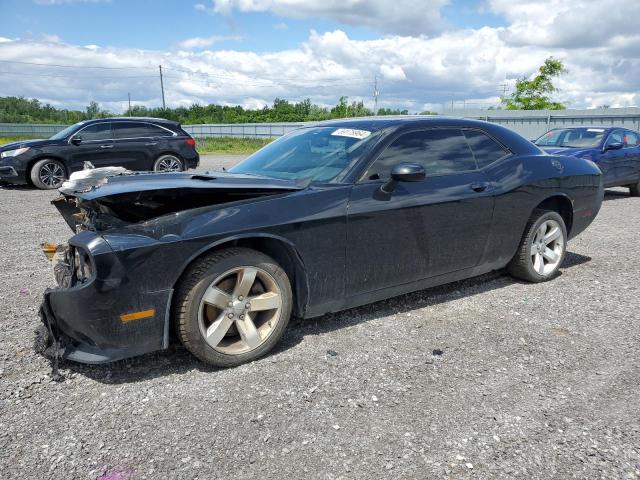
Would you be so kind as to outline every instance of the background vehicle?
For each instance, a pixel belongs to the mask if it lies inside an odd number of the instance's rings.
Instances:
[[[560,128],[551,130],[540,137],[534,143],[549,153],[574,156],[588,159],[596,163],[603,173],[605,187],[623,186],[629,188],[632,195],[640,197],[640,133],[622,128],[587,127],[575,128]]]
[[[417,117],[413,118],[337,121],[300,129],[266,146],[228,172],[147,174],[113,177],[86,192],[68,192],[54,203],[72,229],[82,231],[70,239],[62,261],[55,266],[60,289],[46,291],[41,315],[56,342],[55,351],[72,360],[90,363],[107,362],[167,347],[171,330],[195,356],[214,365],[230,366],[255,359],[269,351],[281,337],[291,314],[309,318],[507,267],[513,276],[536,283],[554,278],[563,260],[568,240],[583,231],[596,217],[604,197],[600,171],[592,162],[573,157],[545,155],[538,147],[506,128],[479,121]]]
[[[195,168],[199,165],[199,156],[195,148],[195,141],[178,123],[162,119],[146,118],[127,118],[100,119],[81,122],[67,128],[46,140],[34,140],[17,142],[0,146],[0,180],[16,183],[29,183],[41,189],[49,189],[58,188],[71,173],[82,169],[85,161],[91,162],[95,167],[120,166],[136,171],[177,171]]]

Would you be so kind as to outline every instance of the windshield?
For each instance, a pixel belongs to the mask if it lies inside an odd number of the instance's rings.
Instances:
[[[74,132],[80,125],[80,123],[75,123],[77,124],[72,125],[57,133],[50,137],[51,140],[61,140],[66,138]]]
[[[308,179],[319,182],[327,182],[335,179],[353,165],[375,144],[380,132],[373,133],[369,131],[336,127],[314,127],[297,130],[281,138],[266,146],[229,170],[234,173],[254,174],[283,179]]]
[[[544,134],[534,142],[538,146],[545,147],[553,146],[553,147],[576,148],[594,148],[600,146],[606,134],[606,129],[602,128],[572,128],[570,129],[562,129],[552,130]]]

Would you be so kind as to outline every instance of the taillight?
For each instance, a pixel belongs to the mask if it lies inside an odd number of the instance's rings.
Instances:
[[[189,138],[185,140],[185,144],[191,146],[195,147],[196,143],[195,139],[193,138]]]

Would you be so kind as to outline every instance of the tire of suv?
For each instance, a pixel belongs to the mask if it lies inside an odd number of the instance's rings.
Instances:
[[[53,159],[43,159],[36,162],[32,167],[30,171],[30,179],[35,187],[43,190],[59,188],[65,180],[67,176],[65,167],[60,161]]]
[[[639,197],[640,195],[640,180],[639,182],[635,184],[629,185],[630,195],[634,197]]]
[[[197,260],[186,272],[176,291],[172,315],[180,341],[195,356],[208,364],[220,367],[231,367],[255,360],[269,352],[281,339],[291,316],[293,299],[290,281],[285,271],[270,257],[253,249],[234,247],[211,253]]]
[[[161,155],[154,163],[153,170],[157,172],[167,172],[184,171],[184,165],[181,159],[180,159],[174,155],[167,154],[165,155]]]
[[[518,251],[507,267],[508,271],[513,277],[533,283],[538,283],[553,279],[558,274],[565,257],[568,238],[564,220],[557,212],[537,209],[533,213],[526,226]]]

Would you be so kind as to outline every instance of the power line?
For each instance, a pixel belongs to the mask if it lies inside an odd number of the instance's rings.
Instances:
[[[44,74],[33,74],[22,72],[16,72],[0,71],[0,74],[15,75],[35,77],[44,77],[61,78],[84,79],[119,79],[142,78],[156,78],[156,75],[148,75],[126,76],[100,76],[76,75],[66,75]]]
[[[7,60],[0,60],[0,62],[5,63],[9,63],[27,65],[52,67],[71,68],[101,69],[111,70],[134,69],[152,69],[156,67],[142,67],[138,66],[120,67],[94,66],[71,65],[57,64],[52,64],[32,62],[17,61]]]

